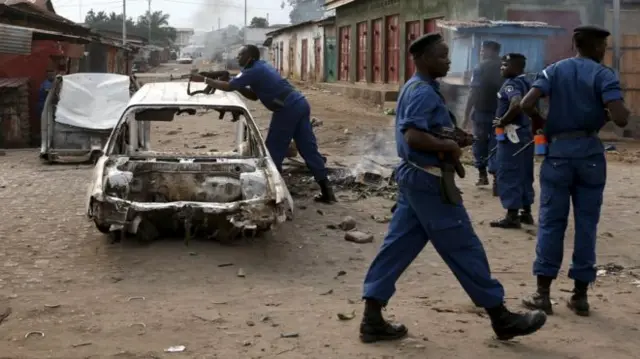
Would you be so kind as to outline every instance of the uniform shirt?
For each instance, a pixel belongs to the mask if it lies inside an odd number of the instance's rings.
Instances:
[[[469,86],[476,92],[476,101],[472,104],[475,111],[488,112],[494,114],[497,108],[497,102],[494,95],[499,91],[502,84],[502,77],[500,72],[501,62],[501,58],[491,58],[484,61],[474,68]]]
[[[47,79],[41,85],[39,90],[38,101],[38,105],[39,113],[41,114],[44,108],[45,103],[49,92],[50,91],[53,84],[53,82]]]
[[[513,78],[506,79],[500,90],[497,92],[498,102],[498,108],[495,116],[501,118],[508,111],[512,99],[517,96],[522,97],[528,92],[531,87],[531,84],[524,74]],[[531,121],[527,115],[522,112],[510,123],[527,129],[531,133]]]
[[[405,139],[404,134],[408,128],[412,128],[423,131],[436,131],[440,128],[445,127],[454,128],[453,124],[444,101],[439,94],[439,83],[433,80],[416,73],[402,86],[398,99],[395,129],[396,142],[398,155],[402,160],[396,171],[396,178],[399,184],[418,188],[422,185],[426,185],[426,180],[424,176],[431,176],[413,165],[422,167],[439,165],[439,160],[436,152],[422,152],[411,149]]]
[[[552,140],[554,135],[576,131],[587,131],[597,133],[606,123],[605,103],[623,98],[618,77],[613,70],[590,59],[576,57],[559,61],[545,68],[537,77],[533,85],[549,98],[549,107],[545,129],[545,135],[549,141],[548,156],[555,157],[581,158],[604,153],[604,147],[597,136]]]
[[[301,93],[295,90],[293,86],[285,79],[270,65],[262,60],[256,60],[250,65],[244,68],[238,75],[231,79],[229,83],[232,89],[237,90],[248,86],[256,94],[258,98],[265,107],[272,111],[277,111],[282,107],[273,102],[277,99],[287,104],[291,104],[304,97]]]

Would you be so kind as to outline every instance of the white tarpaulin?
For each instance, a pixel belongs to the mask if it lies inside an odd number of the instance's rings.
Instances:
[[[130,99],[130,78],[124,75],[105,73],[77,73],[64,76],[55,115],[55,121],[62,124],[89,129],[100,130],[111,129],[117,124]]]

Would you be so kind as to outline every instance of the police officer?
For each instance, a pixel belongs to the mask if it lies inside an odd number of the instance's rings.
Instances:
[[[533,187],[534,175],[534,148],[531,144],[532,136],[531,121],[527,115],[522,112],[520,105],[523,96],[527,93],[531,86],[529,81],[524,74],[526,59],[523,54],[514,53],[503,56],[501,71],[505,81],[498,94],[498,106],[494,126],[504,128],[507,134],[503,140],[497,139],[497,177],[498,191],[502,205],[507,211],[506,217],[490,223],[491,227],[506,228],[520,228],[522,223],[532,225],[534,221],[531,212],[531,206],[534,200],[534,191]]]
[[[408,331],[404,325],[387,322],[380,313],[395,292],[395,282],[426,245],[430,241],[476,305],[485,308],[490,316],[493,329],[499,338],[505,340],[518,336],[531,334],[543,326],[547,316],[541,311],[534,311],[523,314],[512,313],[504,305],[504,291],[501,283],[492,278],[486,255],[481,242],[475,233],[464,205],[444,204],[440,180],[442,173],[438,154],[447,153],[458,159],[462,150],[455,141],[437,138],[425,131],[438,131],[441,127],[454,128],[449,112],[439,92],[439,84],[436,80],[446,75],[450,66],[448,47],[439,33],[430,33],[416,40],[409,47],[416,69],[414,76],[407,81],[400,91],[395,125],[397,149],[401,162],[396,170],[396,178],[399,188],[397,203],[386,237],[365,278],[363,293],[365,308],[359,336],[363,342],[398,339],[405,336]]]
[[[471,119],[473,126],[473,133],[476,139],[473,145],[474,164],[480,174],[476,186],[489,185],[487,170],[494,175],[493,184],[493,192],[497,197],[495,174],[494,156],[490,156],[490,152],[495,146],[495,138],[492,124],[497,108],[496,93],[500,90],[503,80],[500,73],[501,61],[499,54],[501,47],[499,43],[492,41],[483,41],[480,53],[482,61],[473,71],[470,86],[470,91],[465,110],[465,124]]]
[[[319,154],[316,138],[313,132],[310,119],[310,107],[305,97],[299,92],[271,66],[260,58],[260,50],[254,45],[246,45],[239,51],[238,61],[243,70],[234,78],[228,82],[209,79],[205,79],[207,84],[222,91],[237,91],[250,100],[260,100],[264,106],[273,112],[266,141],[266,145],[279,172],[293,138],[297,148],[320,187],[322,193],[314,198],[321,202],[329,203],[337,201],[329,183],[323,157]]]
[[[627,124],[629,110],[625,107],[618,77],[613,70],[601,64],[605,54],[609,32],[602,28],[594,26],[583,26],[575,29],[573,35],[574,45],[578,52],[577,56],[554,63],[543,70],[521,102],[522,109],[532,115],[537,115],[535,103],[542,97],[549,97],[549,108],[544,132],[548,143],[546,157],[541,165],[540,178],[541,191],[538,236],[533,272],[537,279],[537,292],[522,301],[529,308],[543,309],[551,315],[550,285],[557,276],[563,260],[564,238],[571,202],[573,206],[575,233],[572,261],[568,276],[574,280],[573,294],[568,302],[568,307],[578,315],[589,316],[589,305],[587,297],[588,285],[596,279],[596,237],[606,179],[606,163],[603,146],[597,134],[608,119],[622,127]]]

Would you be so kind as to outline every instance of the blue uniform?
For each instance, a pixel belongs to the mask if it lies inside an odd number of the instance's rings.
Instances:
[[[476,91],[476,103],[472,104],[474,109],[471,116],[475,140],[472,147],[475,167],[481,170],[486,168],[491,174],[496,172],[495,156],[489,157],[490,150],[496,146],[495,135],[492,124],[494,119],[497,106],[495,95],[498,91],[502,82],[500,71],[501,62],[499,58],[485,60],[475,68],[474,68],[470,84],[472,91]]]
[[[596,261],[595,251],[597,230],[606,179],[606,163],[603,146],[597,134],[606,122],[605,103],[623,98],[618,77],[612,70],[594,61],[584,58],[569,58],[546,67],[532,85],[549,98],[549,108],[545,129],[545,134],[549,143],[546,157],[541,165],[540,178],[541,191],[539,225],[536,254],[533,270],[535,275],[555,278],[561,266],[563,255],[565,229],[567,225],[570,206],[572,202],[575,225],[574,249],[569,277],[580,282],[594,282],[596,275],[595,265]]]
[[[256,60],[230,81],[230,86],[235,89],[250,87],[264,106],[273,112],[266,140],[266,145],[275,164],[280,171],[284,159],[292,139],[294,139],[298,150],[317,181],[327,180],[327,171],[322,157],[318,150],[317,141],[312,129],[310,118],[310,107],[305,97],[300,93],[270,65],[262,60]]]
[[[47,79],[41,84],[38,95],[38,114],[41,115],[49,92],[53,84],[53,82]]]
[[[399,95],[395,128],[397,148],[401,163],[396,170],[396,178],[399,188],[397,204],[384,241],[365,278],[363,296],[386,304],[394,293],[396,281],[429,241],[430,241],[476,305],[487,308],[493,308],[503,303],[504,291],[502,285],[492,277],[484,249],[472,226],[470,219],[464,206],[443,203],[438,170],[439,161],[436,153],[418,152],[410,148],[404,138],[404,132],[410,128],[427,131],[453,126],[447,107],[439,94],[439,83],[416,73],[403,87]]]
[[[532,134],[531,121],[526,114],[521,113],[510,123],[519,127],[516,131],[520,141],[516,144],[511,142],[508,138],[497,142],[497,171],[498,191],[503,208],[514,210],[518,210],[533,204],[534,198],[533,182],[534,178],[534,147],[530,145],[516,156],[513,155],[532,140]],[[523,97],[529,90],[531,85],[524,74],[514,78],[507,79],[498,93],[498,108],[495,117],[502,117],[509,109],[511,100],[515,97]]]

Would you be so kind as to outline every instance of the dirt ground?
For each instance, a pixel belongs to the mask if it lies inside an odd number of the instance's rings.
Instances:
[[[36,150],[9,151],[0,160],[0,358],[227,358],[339,358],[536,358],[638,358],[640,349],[640,273],[639,215],[638,145],[620,142],[610,154],[609,177],[599,230],[598,261],[603,267],[591,293],[593,315],[588,318],[575,317],[564,305],[572,285],[566,278],[573,240],[566,240],[567,260],[553,294],[557,311],[540,333],[504,344],[493,339],[488,318],[474,306],[430,245],[399,280],[398,291],[385,314],[408,325],[411,337],[399,342],[365,345],[358,341],[358,327],[362,311],[360,299],[363,276],[384,237],[391,200],[374,196],[357,200],[348,190],[339,192],[341,202],[332,206],[316,204],[308,197],[298,197],[296,218],[263,237],[226,246],[210,241],[192,241],[188,247],[179,239],[165,239],[143,246],[127,241],[113,244],[84,218],[85,194],[91,170],[87,165],[51,166],[40,164]],[[476,229],[484,244],[495,276],[506,286],[508,307],[519,309],[520,298],[535,289],[531,269],[535,245],[535,227],[511,231],[491,229],[487,223],[503,213],[499,203],[488,190],[474,188],[475,173],[468,167],[470,175],[459,182]],[[333,167],[348,157],[362,156],[371,149],[371,137],[389,126],[392,117],[384,115],[380,108],[351,101],[341,96],[307,87],[304,91],[312,104],[312,114],[324,123],[316,131],[321,149]],[[153,129],[156,146],[217,148],[230,139],[231,126],[213,116],[198,117],[191,122],[160,123]],[[334,227],[347,215],[355,217],[358,229],[375,235],[374,243],[356,244],[344,240],[344,232]],[[269,115],[257,102],[250,105],[263,130],[268,126]],[[186,346],[181,353],[164,352],[171,346]],[[355,315],[352,320],[338,320],[338,314]],[[246,277],[236,275],[241,268]],[[572,226],[566,236],[572,239]]]

